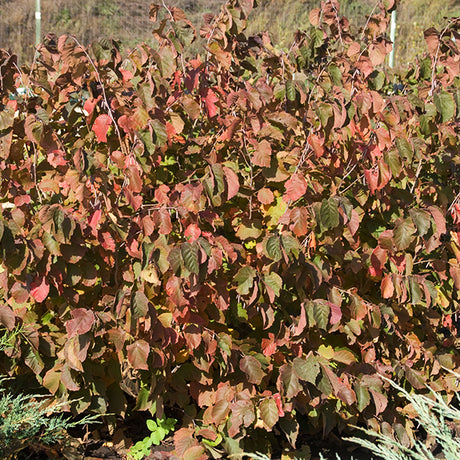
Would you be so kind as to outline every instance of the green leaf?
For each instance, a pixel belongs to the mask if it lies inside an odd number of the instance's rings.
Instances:
[[[399,153],[404,162],[405,161],[411,162],[413,157],[413,149],[411,145],[406,138],[398,137],[395,142]]]
[[[302,358],[298,357],[293,359],[293,369],[299,379],[314,384],[319,373],[320,367],[318,361],[312,354],[306,358]]]
[[[269,258],[277,262],[282,259],[282,254],[280,240],[279,236],[273,235],[265,239],[263,243],[263,247],[265,255]]]
[[[330,229],[334,228],[338,226],[340,221],[340,217],[336,200],[331,198],[327,199],[323,199],[320,210],[320,216],[321,222],[326,229]]]
[[[365,383],[360,383],[362,382],[357,381],[354,386],[354,390],[356,394],[358,411],[361,412],[370,404],[370,396],[369,392]]]
[[[181,251],[182,257],[184,261],[185,266],[191,273],[198,274],[199,272],[199,263],[198,258],[199,248],[196,242],[192,243],[184,242],[181,246]]]
[[[295,82],[292,80],[287,80],[286,83],[286,95],[288,100],[292,102],[295,101],[296,97],[296,91]]]
[[[322,46],[324,42],[324,34],[322,30],[318,28],[316,28],[313,30],[312,37],[312,43],[314,48],[318,48]]]
[[[275,400],[271,398],[266,398],[261,402],[259,407],[261,418],[266,426],[269,432],[273,427],[279,420],[279,415]]]
[[[330,64],[328,68],[329,75],[330,75],[333,82],[335,86],[341,86],[342,84],[342,75],[340,70],[338,66],[334,64]]]
[[[299,256],[300,248],[299,241],[290,234],[284,232],[281,236],[281,243],[288,257],[292,254],[296,260]]]
[[[313,317],[317,326],[321,329],[326,330],[328,323],[329,319],[330,309],[329,305],[325,302],[319,301],[315,301],[313,304]]]
[[[279,370],[280,374],[280,378],[284,389],[284,393],[287,398],[292,398],[296,396],[302,390],[302,386],[299,381],[298,377],[294,370],[292,365],[288,364],[283,364]]]
[[[454,99],[452,94],[446,92],[442,92],[439,94],[434,94],[434,102],[436,107],[438,111],[441,115],[441,120],[443,123],[448,121],[454,116],[456,111],[456,107]]]
[[[283,280],[282,279],[277,273],[273,272],[272,273],[264,275],[263,281],[265,285],[273,291],[276,297],[278,297],[279,296],[282,285]]]
[[[157,119],[151,119],[149,123],[153,129],[153,131],[155,135],[154,141],[157,146],[161,146],[165,144],[166,143],[168,138],[166,128],[166,126]]]
[[[430,214],[426,211],[417,208],[413,208],[408,211],[412,220],[416,226],[419,234],[421,236],[425,235],[429,230],[431,226],[431,221]]]
[[[251,288],[252,288],[255,276],[256,276],[256,272],[254,268],[249,266],[243,266],[238,272],[234,279],[238,285],[237,292],[241,295],[245,295],[249,294]]]
[[[133,318],[136,319],[147,316],[148,311],[148,305],[149,301],[144,292],[140,291],[136,291],[134,295],[131,300],[131,309]]]
[[[247,375],[249,383],[260,384],[262,379],[265,375],[262,369],[260,362],[253,356],[248,355],[243,357],[240,361],[240,369]]]
[[[324,129],[327,125],[328,125],[329,121],[334,115],[333,110],[331,105],[323,103],[324,104],[321,104],[317,110],[317,113],[321,121],[321,124]]]
[[[399,222],[396,226],[394,230],[394,240],[395,246],[397,250],[403,250],[407,249],[413,240],[416,229],[411,219],[406,219]]]
[[[418,304],[421,302],[422,296],[422,292],[419,284],[415,277],[411,276],[410,278],[409,276],[409,284],[411,295],[411,302],[413,305]]]
[[[397,150],[391,150],[385,153],[385,161],[390,168],[393,177],[398,177],[400,173],[402,168],[401,157]]]
[[[158,426],[154,420],[149,419],[146,423],[147,424],[147,428],[152,432],[157,430],[158,428]]]

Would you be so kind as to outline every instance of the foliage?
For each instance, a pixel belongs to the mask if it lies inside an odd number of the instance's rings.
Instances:
[[[21,451],[33,445],[47,445],[55,443],[64,437],[67,429],[77,426],[95,422],[97,418],[90,416],[84,417],[77,421],[72,421],[62,415],[64,404],[51,403],[41,395],[26,395],[22,394],[16,395],[1,388],[2,395],[0,399],[0,412],[2,416],[0,420],[0,454],[2,459],[14,458]]]
[[[150,454],[152,445],[159,445],[172,430],[177,421],[176,419],[168,418],[164,417],[156,421],[152,420],[147,420],[147,427],[151,432],[150,436],[145,437],[143,440],[139,441],[130,448],[127,455],[134,460],[138,460],[142,459]]]
[[[391,460],[435,460],[440,455],[447,460],[454,460],[460,458],[460,439],[457,432],[460,422],[460,410],[453,404],[447,405],[441,395],[431,389],[429,395],[410,393],[395,383],[389,382],[399,391],[410,404],[412,409],[416,414],[416,420],[424,430],[425,442],[417,438],[410,447],[405,433],[402,431],[393,436],[384,431],[377,433],[367,430],[363,430],[367,436],[375,438],[375,440],[364,439],[355,437],[347,439],[364,447],[381,458]]]
[[[391,46],[385,34],[393,1],[386,0],[356,38],[335,1],[325,1],[309,15],[310,27],[295,35],[295,43],[287,53],[272,45],[266,33],[247,38],[243,32],[253,0],[230,0],[218,15],[207,15],[200,32],[206,43],[204,54],[188,61],[183,55],[198,33],[180,9],[153,4],[150,12],[156,46],[139,45],[123,59],[114,41],[100,40],[86,49],[72,36],[48,37],[32,67],[18,69],[15,57],[1,50],[0,160],[2,216],[0,221],[1,289],[5,304],[0,306],[0,321],[10,332],[19,323],[25,330],[1,356],[0,367],[8,375],[30,374],[57,399],[70,400],[74,413],[114,413],[122,417],[132,410],[148,410],[161,418],[166,408],[184,414],[174,435],[176,456],[191,459],[237,455],[247,450],[270,454],[279,432],[293,450],[300,434],[329,434],[359,423],[377,431],[381,425],[412,435],[414,425],[403,399],[380,375],[388,376],[405,388],[424,389],[426,383],[451,401],[456,380],[442,368],[457,369],[457,291],[460,287],[458,176],[459,103],[458,48],[452,38],[458,34],[459,20],[451,20],[442,31],[427,30],[428,53],[402,76],[387,75],[382,66]]]

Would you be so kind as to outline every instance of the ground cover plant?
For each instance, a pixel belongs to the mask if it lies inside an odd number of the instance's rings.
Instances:
[[[352,425],[391,432],[410,445],[416,429],[412,408],[382,376],[386,376],[407,390],[426,391],[426,383],[450,402],[457,388],[450,370],[458,369],[457,291],[460,287],[459,196],[459,19],[449,19],[442,30],[426,30],[427,54],[400,76],[385,71],[384,60],[392,47],[385,33],[394,1],[383,1],[358,36],[352,35],[336,1],[325,1],[310,13],[308,28],[296,32],[294,44],[284,52],[274,47],[267,34],[246,36],[243,29],[254,4],[253,0],[229,0],[217,15],[207,15],[199,33],[180,9],[153,4],[150,11],[156,47],[140,44],[123,58],[113,40],[101,40],[84,49],[75,37],[48,35],[31,66],[18,68],[14,55],[0,51],[1,292],[0,323],[10,331],[22,327],[0,359],[2,374],[31,379],[75,414],[106,414],[105,421],[111,430],[132,412],[150,410],[156,420],[175,417],[174,438],[176,456],[190,460],[259,451],[267,456],[281,447],[295,450],[305,437],[349,434]],[[206,50],[194,59],[184,59],[184,52],[199,34],[206,39]]]

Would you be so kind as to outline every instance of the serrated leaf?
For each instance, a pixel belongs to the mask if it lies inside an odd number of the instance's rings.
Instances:
[[[136,293],[132,296],[131,301],[131,310],[133,318],[136,319],[147,316],[148,310],[148,299],[145,294],[141,291],[136,291]]]
[[[292,102],[295,101],[296,97],[296,91],[295,82],[292,80],[287,80],[286,83],[285,87],[286,89],[286,96],[288,100]]]
[[[393,237],[396,249],[399,250],[403,250],[407,249],[413,240],[416,229],[411,219],[406,219],[399,222],[396,226],[393,233]]]
[[[298,240],[291,235],[287,233],[283,233],[281,236],[281,244],[289,258],[291,254],[295,257],[293,258],[297,258],[299,257],[300,247]]]
[[[314,384],[318,375],[320,370],[319,364],[316,358],[312,354],[306,358],[302,358],[298,357],[293,359],[293,369],[299,379]]]
[[[181,253],[184,263],[185,267],[192,273],[197,274],[199,273],[199,262],[198,258],[199,248],[197,242],[191,243],[186,242],[181,245]]]
[[[356,356],[349,350],[345,348],[341,349],[335,349],[334,352],[333,360],[340,362],[347,365],[357,362]]]
[[[399,153],[404,162],[405,161],[411,162],[413,157],[413,149],[407,139],[400,137],[398,137],[395,142]]]
[[[287,398],[292,398],[296,396],[302,389],[302,385],[300,384],[298,376],[294,370],[293,366],[289,364],[285,364],[280,367],[279,373],[280,371],[280,378],[284,389],[284,393]]]
[[[322,225],[327,229],[332,229],[338,226],[340,221],[340,215],[338,209],[337,202],[332,198],[324,199],[321,204],[320,211],[320,217]]]
[[[157,146],[161,146],[165,144],[167,142],[168,138],[166,128],[166,126],[157,119],[151,119],[149,123],[153,129],[154,135],[154,141]]]
[[[397,150],[391,150],[385,153],[385,161],[386,163],[389,167],[393,176],[394,177],[398,177],[400,173],[402,168],[401,157]]]
[[[146,341],[142,340],[138,340],[130,345],[126,346],[127,352],[127,356],[129,364],[135,369],[142,369],[147,370],[149,369],[147,361],[150,351],[150,346]]]
[[[441,115],[441,120],[443,123],[449,121],[455,114],[456,110],[456,106],[452,94],[446,92],[442,92],[439,94],[435,94],[433,99],[436,107],[438,111]]]
[[[261,418],[265,425],[268,431],[271,431],[274,425],[278,422],[279,418],[278,408],[274,399],[270,398],[266,398],[261,402],[259,407]]]
[[[273,235],[264,240],[263,248],[265,255],[269,258],[277,262],[282,259],[282,254],[280,240],[279,236]]]
[[[254,357],[250,355],[245,355],[240,361],[240,368],[247,376],[249,382],[257,385],[260,384],[265,374],[262,369],[260,362]]]
[[[84,334],[90,331],[95,321],[95,317],[93,312],[85,308],[77,308],[71,312],[72,319],[67,321],[66,321],[65,325],[68,336],[66,337],[71,338],[75,336]]]
[[[416,208],[412,208],[414,209],[410,209],[409,214],[417,228],[419,236],[424,236],[429,230],[431,226],[431,221],[430,214],[426,211]]]
[[[234,279],[238,286],[236,291],[241,295],[245,295],[249,294],[250,290],[253,286],[254,279],[256,275],[256,272],[254,268],[249,266],[243,266],[238,272]]]
[[[317,326],[321,329],[326,330],[329,320],[330,309],[329,305],[325,302],[318,301],[320,302],[314,302],[313,307],[313,317],[315,321]]]
[[[358,382],[355,383],[354,388],[356,396],[357,402],[357,407],[359,412],[362,412],[370,403],[370,395],[368,390],[366,384],[362,383],[358,381]]]
[[[413,305],[418,304],[421,302],[422,296],[422,292],[419,284],[415,277],[411,276],[410,278],[409,276],[409,284],[411,296],[411,302]]]
[[[6,106],[0,113],[0,131],[3,131],[13,126],[14,118],[14,109],[11,107]]]
[[[273,272],[272,273],[264,275],[263,281],[266,286],[267,287],[271,289],[276,297],[278,297],[280,293],[280,291],[282,287],[282,279],[277,273]]]

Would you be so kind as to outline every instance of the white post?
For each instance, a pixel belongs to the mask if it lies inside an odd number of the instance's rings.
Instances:
[[[35,17],[35,45],[37,46],[41,41],[41,9],[40,0],[36,0]]]
[[[389,67],[392,68],[394,67],[395,42],[396,28],[396,10],[393,10],[391,14],[390,36],[390,39],[393,45],[392,44],[392,49],[389,56]]]

